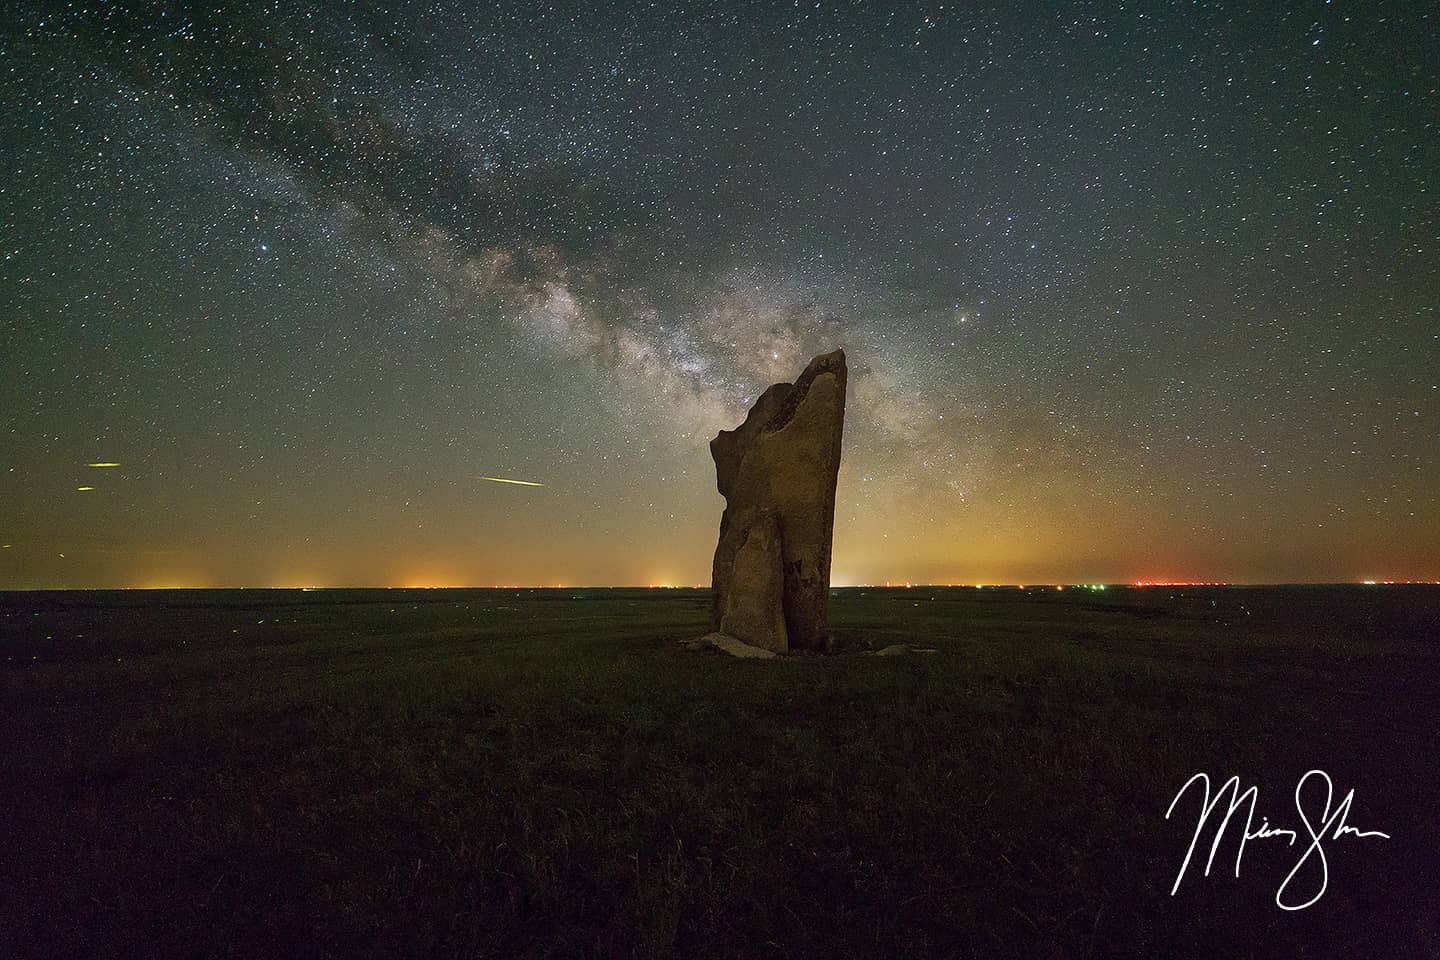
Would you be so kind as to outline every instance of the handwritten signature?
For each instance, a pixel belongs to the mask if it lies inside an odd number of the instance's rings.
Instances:
[[[1322,843],[1349,835],[1359,838],[1390,838],[1388,834],[1377,830],[1362,831],[1347,824],[1354,796],[1352,788],[1332,810],[1335,791],[1330,776],[1322,770],[1312,769],[1301,777],[1295,788],[1295,807],[1309,840],[1303,853],[1277,890],[1274,902],[1282,909],[1293,911],[1309,907],[1321,898],[1328,886],[1328,863]],[[1177,792],[1165,815],[1168,821],[1183,796],[1198,783],[1203,790],[1202,805],[1191,842],[1171,890],[1174,897],[1189,867],[1207,824],[1228,794],[1228,802],[1211,844],[1204,872],[1207,877],[1231,820],[1237,810],[1248,804],[1244,828],[1235,857],[1235,874],[1237,878],[1247,842],[1256,839],[1286,838],[1288,845],[1294,847],[1300,840],[1299,831],[1273,826],[1263,816],[1258,827],[1254,825],[1258,795],[1257,785],[1241,791],[1239,776],[1232,776],[1212,795],[1210,776],[1202,772],[1194,775]],[[1286,897],[1307,863],[1317,864],[1307,873],[1318,881],[1318,889],[1306,900],[1297,903],[1298,896]],[[1311,780],[1323,781],[1324,799],[1317,819],[1312,821],[1303,796]]]

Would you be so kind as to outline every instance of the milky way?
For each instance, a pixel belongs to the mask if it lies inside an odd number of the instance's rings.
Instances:
[[[720,509],[706,444],[770,383],[793,379],[812,355],[843,345],[853,368],[836,528],[838,582],[1439,578],[1440,291],[1440,85],[1429,5],[1199,6],[758,4],[567,6],[440,3],[388,5],[247,4],[200,14],[181,4],[13,4],[0,18],[0,90],[6,110],[0,209],[1,586],[704,583]]]

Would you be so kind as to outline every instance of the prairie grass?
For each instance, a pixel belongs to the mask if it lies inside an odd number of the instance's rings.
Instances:
[[[832,605],[836,655],[746,662],[676,644],[706,630],[708,592],[684,590],[241,591],[0,594],[0,957],[204,956],[745,957],[1419,957],[1440,955],[1440,589],[1419,586],[1066,590],[837,589]],[[1274,891],[1300,854],[1280,840],[1251,840],[1237,880],[1232,838],[1203,878],[1203,848],[1176,896],[1169,892],[1193,831],[1198,796],[1172,821],[1163,814],[1179,787],[1198,770],[1260,786],[1259,814],[1298,828],[1292,794],[1301,773],[1320,767],[1356,796],[1349,823],[1393,837],[1328,843],[1329,890],[1311,909],[1281,912]],[[938,648],[935,654],[879,658],[859,654],[896,643]]]

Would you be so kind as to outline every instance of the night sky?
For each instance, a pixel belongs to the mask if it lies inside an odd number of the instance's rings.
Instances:
[[[852,370],[833,559],[836,584],[1209,580],[1230,582],[1440,578],[1440,17],[1431,3],[745,4],[503,5],[438,0],[423,4],[244,4],[205,14],[181,4],[4,4],[0,34],[0,587],[707,584],[721,508],[707,446],[771,382],[794,379],[812,355],[843,345]]]

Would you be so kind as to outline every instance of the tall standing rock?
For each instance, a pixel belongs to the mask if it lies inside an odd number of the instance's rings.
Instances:
[[[718,490],[727,500],[714,559],[712,629],[759,647],[776,651],[829,649],[828,606],[835,495],[841,452],[847,371],[842,349],[814,358],[795,382],[772,385],[760,396],[738,429],[721,432],[709,445],[716,464]]]

